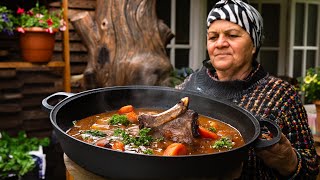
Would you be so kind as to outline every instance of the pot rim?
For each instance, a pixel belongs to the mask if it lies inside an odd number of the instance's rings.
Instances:
[[[22,27],[20,28],[24,29],[25,32],[43,32],[50,33],[48,32],[47,31],[48,27],[46,30],[46,28],[38,27]],[[52,28],[53,33],[55,33],[59,31],[59,29],[57,28]]]

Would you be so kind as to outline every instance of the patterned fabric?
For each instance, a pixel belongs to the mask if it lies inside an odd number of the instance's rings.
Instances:
[[[263,20],[260,14],[255,8],[248,4],[240,0],[222,0],[215,4],[215,5],[211,11],[209,13],[207,19],[207,25],[208,29],[209,27],[213,21],[218,20],[220,19],[229,21],[239,25],[241,27],[249,33],[253,42],[255,47],[258,49],[260,48],[262,42],[262,38],[263,34],[262,35],[263,27]]]
[[[242,81],[220,81],[216,79],[214,70],[203,67],[187,78],[182,84],[177,86],[176,88],[195,92],[217,98],[222,98],[250,111],[253,115],[271,119],[277,123],[292,145],[301,157],[301,168],[299,173],[297,174],[296,179],[315,179],[319,171],[316,152],[315,150],[313,137],[310,129],[308,125],[306,112],[301,101],[298,93],[292,85],[287,82],[273,76],[269,76],[257,62],[254,62],[254,69],[248,77],[248,78]],[[244,164],[241,179],[255,179],[259,180],[266,179],[290,179],[281,177],[277,172],[265,165],[262,160],[257,157],[253,148],[248,151],[248,158]]]

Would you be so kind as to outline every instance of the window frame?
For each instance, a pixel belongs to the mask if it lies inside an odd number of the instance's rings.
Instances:
[[[291,17],[290,24],[291,34],[290,32],[289,51],[289,60],[288,75],[293,78],[294,62],[294,52],[297,51],[301,50],[302,52],[302,61],[301,72],[301,76],[305,76],[307,69],[306,71],[307,52],[308,50],[312,50],[316,51],[315,56],[316,54],[315,61],[315,66],[319,66],[320,65],[319,61],[320,53],[319,48],[320,50],[320,31],[319,33],[320,27],[320,1],[310,0],[292,0],[290,8],[291,11],[290,16]],[[310,4],[314,4],[318,5],[318,13],[317,17],[319,22],[316,27],[318,31],[316,39],[316,45],[314,46],[307,46],[307,31],[306,31],[308,26],[306,24],[304,27],[303,41],[303,45],[301,46],[295,46],[294,44],[295,24],[296,19],[295,18],[295,13],[296,5],[297,3],[301,3],[305,5],[304,20],[307,24],[308,6]]]
[[[206,17],[206,0],[190,0],[190,13],[189,40],[189,44],[177,44],[174,37],[166,47],[169,51],[169,56],[171,64],[175,65],[176,58],[175,60],[176,50],[181,49],[189,49],[189,56],[188,63],[189,67],[195,70],[201,67],[203,61],[206,57],[206,25],[205,21]],[[171,0],[171,18],[170,16],[171,21],[170,28],[175,35],[176,31],[176,0]]]
[[[279,4],[280,6],[280,15],[279,19],[280,25],[279,24],[280,29],[279,34],[279,42],[278,47],[264,46],[266,45],[262,44],[260,51],[277,51],[278,53],[277,66],[278,67],[277,71],[277,75],[285,75],[286,71],[287,53],[286,49],[288,45],[286,44],[287,40],[286,32],[288,32],[288,26],[287,24],[288,20],[286,19],[287,15],[287,5],[288,1],[280,0],[251,0],[250,3],[258,4],[258,6],[257,10],[261,13],[262,5],[265,4]],[[260,53],[258,57],[258,62],[260,62]]]

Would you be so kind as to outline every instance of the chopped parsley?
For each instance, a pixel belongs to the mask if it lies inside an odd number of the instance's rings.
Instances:
[[[148,149],[142,152],[145,154],[152,155],[153,154],[153,150],[152,149]]]
[[[148,146],[155,140],[151,137],[153,136],[148,135],[151,129],[149,128],[144,128],[139,131],[139,135],[135,137],[129,135],[125,130],[121,129],[117,129],[114,131],[114,135],[117,136],[119,136],[123,138],[123,143],[126,144],[131,144],[131,143],[135,145],[136,146]]]
[[[85,134],[89,134],[93,136],[100,137],[104,137],[107,135],[103,132],[98,130],[87,130],[83,132]]]
[[[233,147],[233,143],[231,139],[227,137],[221,137],[221,139],[216,141],[215,142],[212,147],[216,149],[227,148],[227,149],[231,149]]]
[[[121,124],[127,126],[130,124],[130,121],[128,120],[126,115],[124,115],[114,114],[109,120],[109,124],[114,125]]]
[[[217,130],[213,127],[209,127],[208,130],[212,132],[217,132]]]

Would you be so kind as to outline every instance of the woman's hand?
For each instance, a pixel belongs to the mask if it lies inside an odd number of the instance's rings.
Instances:
[[[257,152],[257,156],[263,160],[266,165],[277,170],[282,176],[288,176],[292,174],[296,171],[298,163],[298,160],[296,152],[293,149],[290,142],[282,132],[280,141],[276,144],[272,145],[272,146],[261,149],[257,149],[256,152]]]

